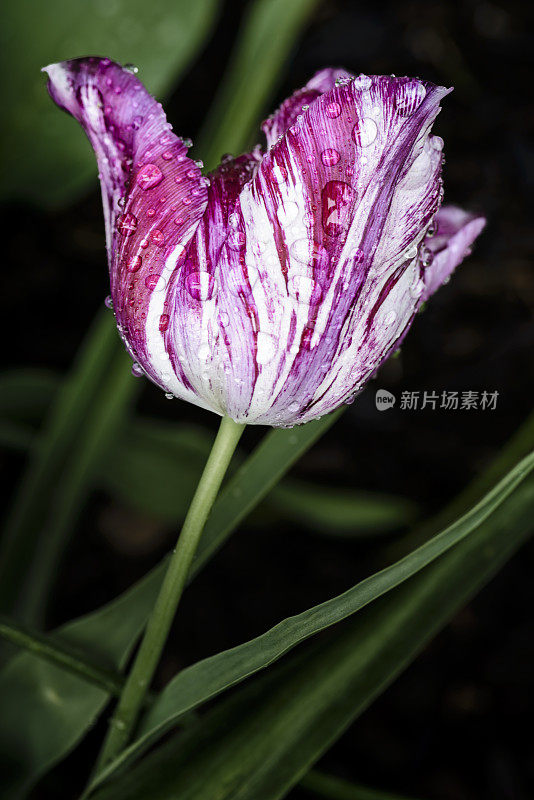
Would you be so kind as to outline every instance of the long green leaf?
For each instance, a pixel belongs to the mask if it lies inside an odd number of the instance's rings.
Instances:
[[[72,457],[68,459],[46,524],[43,528],[19,605],[19,617],[30,624],[42,624],[49,592],[68,537],[84,505],[89,489],[94,485],[98,472],[113,444],[137,391],[140,387],[131,374],[129,356],[120,348],[110,365],[110,377],[96,394],[93,405],[86,418]]]
[[[224,152],[239,154],[249,143],[249,135],[263,112],[298,35],[317,7],[319,0],[253,0],[248,7],[230,63],[219,89],[198,141],[198,152],[209,169],[214,169]],[[234,124],[239,119],[239,125]]]
[[[0,611],[10,611],[17,597],[21,576],[27,568],[38,539],[54,488],[58,485],[66,457],[79,435],[92,404],[99,383],[108,372],[114,356],[120,346],[113,319],[109,313],[100,312],[90,330],[69,376],[63,384],[50,410],[45,426],[31,455],[27,469],[13,503],[0,544]]]
[[[11,798],[17,798],[41,775],[74,747],[101,711],[106,701],[104,693],[74,678],[66,679],[58,668],[45,665],[35,656],[24,654],[13,659],[0,673],[0,703],[5,713],[0,716],[0,746],[13,765],[13,773],[10,778]],[[278,480],[292,465],[334,422],[336,414],[290,432],[275,431],[269,434],[248,459],[250,468],[242,470],[232,478],[216,503],[210,518],[208,536],[201,541],[194,575],[206,563],[210,556],[251,508],[261,501],[268,489],[264,486],[265,473],[272,469],[277,441],[287,442],[276,462],[276,473]],[[148,617],[159,588],[164,568],[164,562],[129,590],[111,603],[85,617],[71,623],[58,632],[70,643],[83,647],[97,657],[112,647],[114,664],[125,658]],[[54,735],[49,737],[48,728],[53,727]]]
[[[189,728],[97,790],[93,800],[136,800],[150,796],[151,800],[166,800],[170,797],[193,800],[280,800],[345,730],[418,654],[422,648],[498,569],[533,531],[534,487],[532,480],[521,483],[494,514],[487,518],[472,535],[356,617],[341,624],[331,637],[327,637],[218,705]]]
[[[27,198],[46,206],[63,204],[85,189],[96,176],[94,157],[78,126],[65,115],[60,114],[48,98],[41,68],[49,63],[91,54],[106,55],[122,63],[133,62],[139,67],[141,77],[151,92],[160,93],[168,91],[198,52],[212,26],[219,3],[215,0],[160,0],[156,5],[141,0],[123,0],[84,2],[80,0],[52,0],[42,3],[31,0],[5,0],[2,6],[2,24],[3,36],[0,63],[4,123],[2,127],[2,194]]]
[[[0,638],[4,639],[16,646],[35,654],[39,658],[56,665],[103,689],[108,693],[115,696],[119,695],[123,684],[122,676],[104,666],[94,663],[90,655],[61,641],[55,636],[47,636],[4,617],[0,617]]]
[[[2,713],[0,717],[0,750],[4,762],[3,789],[10,800],[23,797],[36,780],[63,756],[73,748],[93,723],[109,699],[107,692],[30,653],[24,653],[13,658],[0,672],[0,692]],[[116,669],[122,666],[145,623],[147,614],[155,599],[159,584],[149,577],[99,611],[63,626],[54,635],[68,647],[89,652],[99,663]]]
[[[450,527],[398,562],[369,577],[342,594],[293,617],[288,618],[260,636],[243,644],[199,662],[177,674],[158,697],[142,722],[138,739],[101,773],[100,780],[104,779],[149,746],[155,739],[161,736],[183,715],[274,662],[303,641],[350,616],[412,577],[475,531],[506,499],[534,468],[534,452],[516,466],[479,504]]]

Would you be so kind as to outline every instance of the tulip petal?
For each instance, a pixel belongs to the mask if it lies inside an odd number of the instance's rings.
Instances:
[[[424,278],[425,287],[421,300],[426,301],[450,276],[454,270],[469,253],[469,248],[480,234],[485,226],[486,222],[485,218],[465,211],[455,206],[445,206],[440,209],[435,219],[435,236],[425,238],[425,245],[433,256],[433,260],[425,271]]]
[[[403,79],[358,77],[319,96],[264,158],[255,178],[243,188],[238,206],[247,241],[245,259],[259,338],[275,343],[275,353],[268,363],[263,355],[257,366],[251,405],[236,417],[249,423],[279,425],[303,422],[327,412],[352,397],[403,337],[421,300],[423,267],[417,251],[441,200],[441,147],[428,133],[447,89],[424,82]]]
[[[182,398],[209,407],[203,400],[198,398],[175,359],[173,364],[162,335],[168,327],[169,309],[167,286],[184,259],[187,247],[207,206],[208,196],[206,182],[198,166],[186,155],[189,143],[174,135],[161,107],[149,94],[134,74],[107,59],[91,57],[51,65],[45,69],[49,77],[48,89],[53,100],[81,123],[95,151],[101,180],[112,296],[119,331],[132,356],[155,383]]]
[[[311,103],[324,93],[329,91],[335,87],[336,81],[350,78],[351,74],[342,69],[327,68],[317,72],[305,87],[296,91],[292,96],[285,100],[279,108],[267,119],[262,124],[262,129],[266,137],[268,148],[272,147],[276,142],[296,121],[298,116],[304,112]],[[335,112],[335,105],[331,108]]]

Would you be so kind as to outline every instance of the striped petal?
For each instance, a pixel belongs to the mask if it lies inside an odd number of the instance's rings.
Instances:
[[[151,332],[166,329],[170,320],[166,289],[184,259],[187,245],[193,236],[207,206],[208,192],[199,168],[186,154],[190,143],[174,135],[161,107],[149,94],[134,74],[107,59],[90,57],[51,65],[45,69],[49,77],[48,87],[53,100],[81,123],[96,153],[102,190],[112,297],[119,330],[132,356],[156,383],[190,401],[206,405],[185,382],[174,379],[171,361],[168,355],[153,346]]]
[[[465,211],[455,206],[445,206],[439,210],[434,223],[434,232],[432,236],[426,236],[425,243],[431,262],[425,271],[424,278],[424,289],[422,300],[427,300],[441,285],[447,281],[454,270],[470,252],[471,246],[480,234],[485,226],[486,222],[485,218]]]
[[[237,419],[258,424],[287,425],[318,417],[350,399],[405,334],[418,306],[423,289],[420,245],[441,201],[441,149],[429,132],[446,90],[417,80],[359,77],[320,95],[266,155],[254,179],[241,192],[237,211],[246,242],[243,261],[251,290],[246,305],[252,320],[256,357],[254,370],[246,375],[252,390],[249,406],[232,410]]]

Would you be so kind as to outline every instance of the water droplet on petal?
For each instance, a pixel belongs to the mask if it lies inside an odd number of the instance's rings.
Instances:
[[[132,63],[125,63],[123,69],[133,74],[137,74],[139,70],[137,66]]]
[[[142,367],[136,362],[135,361],[132,365],[131,370],[133,376],[136,377],[141,377],[144,375],[144,371]]]
[[[246,243],[246,236],[243,230],[231,230],[227,238],[226,242],[228,247],[233,250],[238,251],[242,249]]]
[[[318,305],[321,301],[323,292],[320,283],[309,276],[305,274],[296,274],[289,279],[288,286],[288,292],[298,303],[313,306]]]
[[[442,151],[444,146],[444,140],[439,136],[431,136],[430,141],[435,150],[440,151]]]
[[[275,356],[277,351],[277,343],[275,337],[268,333],[260,331],[258,334],[256,344],[256,360],[259,365],[265,365],[271,362]]]
[[[279,221],[281,225],[288,225],[295,221],[298,215],[299,208],[296,202],[290,201],[280,205],[277,210],[277,216]]]
[[[354,79],[353,83],[354,87],[358,89],[363,91],[367,90],[371,87],[372,83],[372,79],[368,76],[364,74],[360,74],[359,76]]]
[[[394,311],[390,311],[385,315],[384,320],[384,324],[390,326],[388,325],[392,325],[395,322],[396,318],[396,314]]]
[[[127,272],[133,273],[138,271],[142,265],[142,257],[139,255],[135,255],[128,260],[127,265]]]
[[[366,147],[372,144],[377,137],[378,131],[377,125],[375,121],[369,117],[365,117],[355,124],[352,132],[352,136],[356,144],[362,147]]]
[[[427,267],[431,265],[434,259],[434,255],[432,251],[428,248],[424,247],[421,252],[421,259],[423,267]]]
[[[113,310],[113,301],[110,295],[109,295],[105,298],[104,303],[107,309]]]
[[[333,166],[337,164],[340,159],[340,154],[336,149],[328,148],[321,152],[321,160],[325,166]]]
[[[351,219],[352,204],[355,197],[355,192],[348,184],[342,181],[329,181],[322,190],[322,222],[326,235],[337,237],[349,227]]]
[[[284,183],[287,178],[287,171],[285,167],[276,165],[271,168],[271,175],[273,179],[276,183]]]
[[[162,332],[166,331],[169,325],[169,322],[170,318],[168,314],[163,314],[160,316],[159,323],[159,331]]]
[[[417,245],[413,245],[406,251],[405,255],[407,259],[412,259],[416,257],[418,253],[418,249]]]
[[[136,217],[132,213],[128,212],[119,217],[117,224],[117,228],[120,234],[125,236],[129,236],[136,230],[138,222]]]
[[[149,163],[141,167],[137,174],[136,181],[137,183],[142,189],[147,190],[157,186],[163,179],[163,174],[157,165]]]
[[[337,101],[333,101],[328,103],[326,107],[325,112],[326,116],[331,119],[334,119],[340,116],[341,112],[341,105]]]
[[[157,229],[152,229],[149,234],[150,241],[155,245],[160,247],[164,245],[165,241],[165,236],[161,230]]]
[[[170,392],[168,392],[164,395],[167,400],[173,400],[174,398],[174,394]]]
[[[394,101],[397,113],[402,116],[410,116],[419,107],[426,95],[426,90],[423,84],[418,81],[409,80],[403,84],[398,90]]]
[[[185,285],[188,292],[192,298],[198,301],[206,301],[212,298],[215,292],[216,286],[216,280],[209,272],[203,271],[193,271],[188,274],[185,280]]]
[[[172,160],[174,158],[174,154],[172,151],[168,150],[168,151],[163,152],[161,156],[163,160],[168,161]]]
[[[145,285],[149,290],[156,291],[164,291],[166,284],[166,279],[156,273],[152,273],[145,277]]]

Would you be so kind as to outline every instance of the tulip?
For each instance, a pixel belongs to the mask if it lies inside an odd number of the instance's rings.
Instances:
[[[268,146],[234,158],[226,156],[210,178],[202,176],[202,163],[187,156],[191,142],[174,135],[162,109],[131,71],[105,58],[76,59],[47,67],[49,92],[55,102],[81,122],[95,151],[101,180],[113,306],[120,334],[137,367],[167,393],[242,423],[289,426],[316,418],[353,399],[385,359],[398,348],[420,307],[460,263],[486,222],[457,208],[441,208],[443,140],[430,132],[447,89],[419,79],[361,75],[356,78],[343,70],[323,69],[262,124]]]

